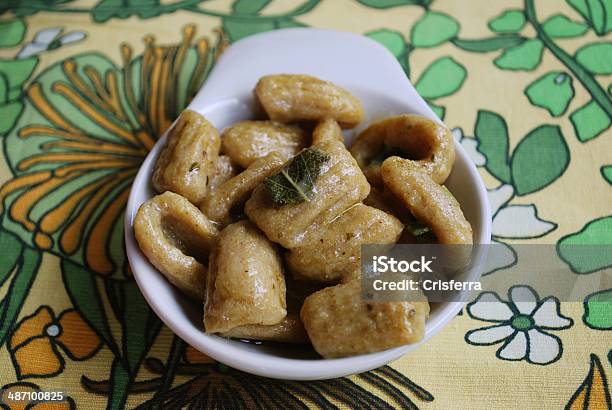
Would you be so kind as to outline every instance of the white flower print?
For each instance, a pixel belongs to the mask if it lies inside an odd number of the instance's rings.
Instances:
[[[557,225],[551,222],[543,220],[538,217],[535,205],[515,205],[507,204],[514,198],[514,188],[508,184],[503,184],[494,189],[487,190],[493,218],[492,225],[492,243],[495,245],[490,247],[485,267],[483,271],[485,275],[513,266],[516,262],[516,253],[511,246],[500,241],[500,239],[521,239],[538,238],[556,229]]]
[[[493,325],[469,331],[464,338],[468,343],[476,345],[492,345],[504,342],[497,351],[496,356],[501,359],[515,361],[525,360],[529,363],[544,365],[557,361],[562,355],[561,340],[548,331],[567,329],[573,325],[572,319],[562,316],[558,299],[550,297],[540,300],[536,292],[528,286],[519,285],[511,287],[508,293],[508,302],[501,300],[497,294],[492,292],[484,292],[473,302],[468,305],[467,312],[473,318],[488,322],[495,323]]]
[[[86,36],[85,32],[76,31],[63,34],[62,35],[63,29],[57,27],[46,29],[37,32],[32,42],[26,43],[17,55],[17,59],[23,59],[46,51],[55,49],[67,44],[83,40]]]
[[[477,150],[478,142],[475,138],[469,137],[464,136],[461,128],[457,127],[450,130],[455,140],[460,143],[462,147],[476,166],[484,166],[486,162],[486,157]]]

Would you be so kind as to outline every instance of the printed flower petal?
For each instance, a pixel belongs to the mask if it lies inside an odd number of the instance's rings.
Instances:
[[[58,27],[54,27],[56,28],[51,28],[38,31],[33,40],[33,42],[45,44],[47,45],[53,41],[62,31],[62,29]]]
[[[528,358],[530,362],[538,364],[547,364],[556,361],[561,354],[559,340],[553,336],[540,331],[536,329],[528,330],[529,342],[529,354]]]
[[[507,244],[493,240],[492,241],[492,246],[489,246],[485,262],[482,270],[484,276],[512,266],[516,263],[517,258],[515,252],[511,246]]]
[[[9,349],[13,350],[21,344],[31,338],[41,336],[44,334],[44,329],[53,322],[54,318],[53,312],[51,310],[48,306],[42,306],[31,315],[24,318],[17,326],[10,339],[9,345]]]
[[[459,142],[470,158],[476,166],[484,166],[486,162],[486,158],[477,150],[478,142],[476,139],[463,136],[463,132],[461,128],[457,127],[452,129],[451,132],[455,140]]]
[[[527,352],[527,340],[525,332],[516,332],[514,336],[511,337],[507,343],[498,350],[498,356],[503,359],[510,360],[521,360],[526,356]]]
[[[549,297],[542,302],[532,314],[536,326],[540,327],[556,329],[563,329],[572,326],[573,322],[571,319],[558,315],[559,309],[559,303],[557,299]]]
[[[511,301],[516,307],[519,312],[526,315],[531,315],[534,311],[538,303],[539,299],[537,295],[530,288],[526,286],[515,286],[510,289],[509,293],[509,297]]]
[[[28,407],[28,410],[69,410],[76,409],[76,405],[72,398],[68,398],[62,401],[48,402],[38,402]]]
[[[495,215],[501,206],[508,202],[514,195],[514,189],[511,185],[507,184],[503,184],[494,189],[488,190],[487,189],[487,193],[491,208],[492,215]]]
[[[484,166],[486,163],[486,158],[477,150],[478,142],[475,138],[463,138],[461,141],[461,145],[464,149],[470,158],[476,166]]]
[[[46,337],[39,337],[27,342],[13,352],[16,369],[19,378],[33,377],[52,376],[58,374],[63,369],[63,359],[54,349],[51,340]]]
[[[84,32],[74,31],[61,36],[59,40],[60,44],[67,44],[79,41],[84,39],[86,36]]]
[[[62,313],[58,321],[62,330],[61,334],[55,339],[74,360],[82,360],[94,354],[101,346],[101,341],[95,332],[83,320],[78,312],[74,310],[67,310]]]
[[[473,344],[478,345],[488,345],[497,343],[507,338],[512,335],[515,331],[511,326],[507,325],[494,325],[494,326],[478,329],[468,332],[466,336],[467,341]]]
[[[556,228],[556,224],[539,219],[537,215],[537,211],[534,205],[510,205],[500,209],[493,219],[492,232],[493,236],[504,238],[535,238],[540,237],[550,232]]]
[[[512,319],[513,313],[508,304],[500,299],[495,293],[489,292],[482,292],[475,301],[469,304],[467,309],[470,316],[480,320],[492,322],[500,322]]]
[[[26,43],[17,55],[17,59],[24,59],[33,55],[35,55],[47,50],[48,45],[39,43]]]

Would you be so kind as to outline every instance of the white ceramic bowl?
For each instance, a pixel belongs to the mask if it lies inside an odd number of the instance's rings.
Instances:
[[[253,98],[252,89],[262,75],[281,73],[300,73],[313,75],[333,82],[347,89],[363,102],[366,115],[363,127],[378,118],[401,113],[415,113],[440,121],[414,89],[394,57],[382,46],[368,38],[347,33],[315,29],[284,29],[248,37],[234,44],[225,51],[210,74],[205,84],[188,107],[202,114],[220,130],[229,125],[252,117]],[[426,335],[423,342],[365,355],[330,360],[322,359],[308,348],[270,344],[255,344],[225,339],[218,336],[205,334],[202,329],[202,305],[191,301],[169,284],[140,251],[133,235],[133,219],[140,205],[154,195],[150,182],[153,165],[166,140],[162,137],[144,162],[134,182],[128,203],[125,218],[125,236],[127,253],[132,270],[144,297],[162,321],[186,342],[219,362],[252,374],[281,379],[304,380],[324,379],[349,375],[376,368],[415,350],[443,328],[461,310],[462,302],[439,303],[434,305],[426,326]],[[456,162],[446,185],[458,200],[473,229],[475,243],[489,243],[491,216],[485,188],[474,166],[459,144],[455,144],[456,150]],[[348,141],[357,130],[345,133]]]

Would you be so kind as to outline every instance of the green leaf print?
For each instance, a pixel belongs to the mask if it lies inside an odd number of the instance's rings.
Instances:
[[[588,30],[588,26],[584,24],[570,20],[565,15],[557,14],[546,20],[543,24],[544,31],[550,36],[556,38],[570,38],[580,36],[584,34]]]
[[[222,19],[224,29],[228,34],[230,41],[233,42],[237,41],[245,37],[255,34],[281,28],[304,27],[305,25],[289,18],[281,18],[273,20],[260,20],[255,18],[247,20],[241,19],[235,19],[231,17],[226,17]]]
[[[42,253],[25,246],[18,263],[14,268],[15,271],[13,279],[7,293],[0,302],[0,348],[4,344],[14,325],[36,276],[41,263]]]
[[[612,2],[609,0],[587,0],[587,2],[591,24],[598,35],[603,36],[612,29],[612,21],[610,21],[612,14]]]
[[[597,43],[589,44],[580,48],[576,53],[576,60],[586,69],[595,74],[612,74],[612,43]]]
[[[479,110],[474,133],[479,142],[477,149],[481,153],[487,158],[485,168],[499,180],[507,184],[511,183],[511,174],[509,162],[509,136],[506,122],[501,116],[493,112],[484,110]]]
[[[2,14],[6,11],[10,10],[17,16],[26,16],[34,14],[40,11],[51,10],[62,4],[73,2],[75,0],[31,0],[25,1],[15,0],[13,1],[4,1],[0,2],[0,14]]]
[[[3,114],[0,118],[0,135],[4,134],[11,130],[14,125],[19,117],[22,111],[23,107],[23,103],[20,101],[12,101],[4,104],[0,104],[0,112]]]
[[[524,14],[521,10],[507,10],[501,14],[490,21],[488,25],[491,30],[496,32],[503,33],[512,33],[520,31],[522,29],[526,22]]]
[[[535,69],[541,62],[543,50],[543,45],[541,41],[537,39],[532,39],[507,49],[498,57],[494,60],[494,64],[501,69],[514,70],[523,70],[530,71]]]
[[[590,26],[592,26],[596,33],[600,36],[604,35],[612,29],[612,3],[608,0],[566,0],[583,18]]]
[[[23,40],[26,30],[26,26],[22,19],[15,19],[14,20],[0,21],[0,47],[13,47],[19,44]]]
[[[608,267],[612,266],[612,254],[606,250],[602,249],[604,245],[608,247],[612,244],[612,216],[608,216],[591,221],[587,224],[578,232],[566,236],[559,240],[557,247],[557,251],[562,260],[569,265],[573,272],[580,274],[586,274],[595,272]],[[580,252],[573,252],[573,248],[577,245],[591,245],[594,249],[590,258],[584,258],[584,251]]]
[[[123,303],[124,307],[122,315],[118,317],[123,329],[123,354],[129,366],[130,373],[134,375],[145,355],[148,351],[162,324],[146,302],[135,281],[120,282],[122,289],[121,296],[124,298]]]
[[[378,42],[384,46],[398,59],[406,52],[406,45],[405,40],[403,36],[400,32],[386,29],[378,30],[366,33],[366,36]]]
[[[551,115],[556,117],[562,115],[566,110],[574,95],[574,90],[571,76],[564,72],[558,71],[553,71],[541,77],[529,84],[525,91],[530,101],[533,105],[547,109]]]
[[[612,185],[612,165],[605,165],[600,168],[600,171],[603,178],[611,185]]]
[[[232,9],[235,13],[244,14],[257,14],[267,6],[272,0],[236,0],[232,5]]]
[[[559,126],[543,125],[532,131],[520,141],[513,153],[510,164],[513,183],[517,195],[525,195],[540,190],[554,181],[563,174],[570,161],[570,154]]]
[[[23,251],[23,244],[16,236],[0,228],[0,249],[2,249],[2,264],[0,264],[0,286],[2,286],[6,280],[10,277],[18,263]]]
[[[430,4],[432,0],[356,0],[361,4],[368,7],[380,9],[385,9],[400,6],[413,5],[417,5],[426,6]]]
[[[135,15],[143,19],[154,17],[162,13],[163,9],[160,3],[160,0],[101,0],[96,5],[91,12],[94,21],[99,22],[104,22],[112,18],[116,18],[125,19]]]
[[[6,77],[9,89],[21,88],[22,84],[28,79],[38,64],[38,57],[30,57],[30,58],[15,60],[6,60],[0,59],[0,73]]]
[[[427,101],[427,102],[429,106],[432,110],[440,119],[444,119],[445,111],[445,107],[437,105],[432,102]]]
[[[455,38],[451,40],[454,45],[466,51],[484,53],[503,49],[520,44],[526,39],[514,33],[510,33],[508,34],[501,34],[495,37],[482,39],[463,39]]]
[[[590,101],[590,102],[574,111],[570,116],[570,118],[577,136],[581,142],[586,142],[596,137],[609,128],[611,124],[611,120],[607,113],[600,107],[598,103],[594,101]]]
[[[452,17],[442,13],[434,12],[427,12],[413,25],[411,32],[411,43],[414,47],[423,48],[435,47],[455,37],[459,31],[459,23]]]
[[[612,330],[612,289],[597,292],[588,296],[584,302],[584,311],[583,320],[586,325],[594,329],[601,330]]]
[[[72,302],[89,325],[112,351],[118,355],[119,350],[112,334],[105,311],[96,279],[96,275],[85,268],[66,259],[62,259],[61,264],[64,286]]]
[[[456,92],[463,84],[467,75],[466,69],[459,63],[452,58],[447,56],[438,59],[431,63],[420,77],[416,83],[415,88],[423,98],[430,99],[438,98],[450,95]]]

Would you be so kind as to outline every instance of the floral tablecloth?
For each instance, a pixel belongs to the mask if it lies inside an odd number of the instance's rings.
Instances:
[[[555,303],[557,309],[521,308],[506,294],[487,295],[499,305],[494,315],[484,313],[476,300],[427,344],[390,365],[357,376],[318,382],[275,381],[244,374],[214,361],[186,345],[166,328],[144,302],[125,260],[122,216],[132,180],[146,153],[199,88],[217,58],[229,44],[251,34],[279,28],[308,26],[338,29],[363,34],[383,44],[396,57],[422,96],[450,128],[479,168],[488,188],[494,213],[493,240],[508,243],[612,243],[612,3],[608,0],[238,0],[234,1],[152,0],[10,0],[0,2],[0,213],[0,391],[8,408],[61,408],[218,406],[322,407],[429,408],[539,408],[610,409],[609,379],[612,375],[612,288],[590,295],[581,303]],[[62,392],[51,405],[15,399],[15,392]],[[549,296],[532,294],[534,301]]]

